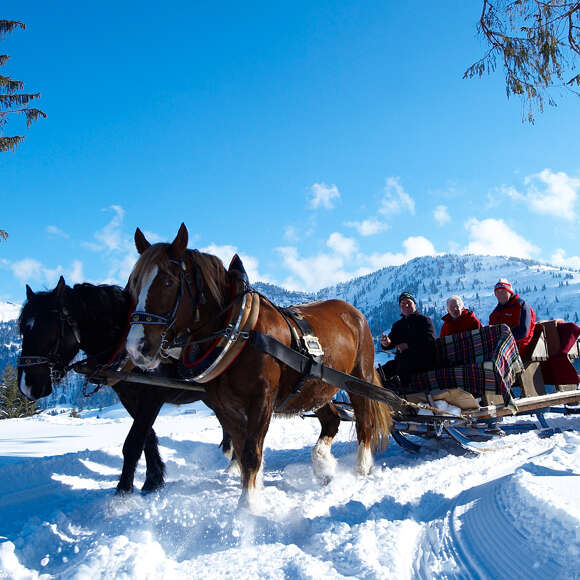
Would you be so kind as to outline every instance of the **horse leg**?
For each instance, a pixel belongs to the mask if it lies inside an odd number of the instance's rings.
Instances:
[[[332,404],[328,404],[314,412],[321,423],[321,432],[318,440],[312,451],[313,471],[315,476],[320,480],[323,485],[327,485],[334,475],[336,468],[336,460],[331,452],[331,448],[332,442],[338,431],[340,423],[340,418],[336,409]]]
[[[226,458],[230,459],[230,462],[226,471],[229,475],[241,475],[240,464],[235,453],[233,444],[232,439],[222,426],[222,442],[220,443],[220,447]]]
[[[117,488],[117,494],[130,493],[133,491],[133,484],[134,476],[138,461],[144,449],[146,441],[152,430],[152,427],[163,404],[163,402],[152,395],[144,394],[139,400],[134,420],[123,446],[123,453],[124,461],[121,476]],[[157,446],[157,439],[155,435],[155,439],[150,439],[150,445]]]
[[[159,453],[158,440],[155,431],[151,428],[146,438],[144,448],[144,453],[146,461],[146,479],[140,491],[147,493],[151,492],[163,487],[165,474],[165,465]]]
[[[358,445],[355,471],[360,475],[365,476],[369,474],[374,464],[373,453],[385,449],[388,444],[388,440],[392,424],[390,410],[386,405],[352,394],[350,396],[356,420],[356,426]]]
[[[146,438],[144,448],[144,453],[146,461],[146,478],[141,491],[148,492],[158,489],[164,485],[165,465],[160,455],[158,447],[158,439],[152,427]],[[135,419],[135,410],[137,406],[137,401],[134,397],[132,398],[118,389],[117,393],[121,402],[133,419]]]
[[[247,421],[244,437],[237,437],[233,436],[235,452],[240,458],[242,492],[238,504],[239,508],[245,508],[251,511],[256,502],[256,489],[262,487],[262,474],[263,444],[269,425],[272,413],[272,404],[263,400],[260,408],[256,405],[247,411]]]

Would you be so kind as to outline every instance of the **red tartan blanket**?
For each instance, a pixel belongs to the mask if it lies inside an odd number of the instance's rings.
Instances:
[[[486,401],[486,394],[501,394],[505,404],[511,408],[517,410],[510,390],[516,381],[517,374],[523,370],[523,364],[518,352],[517,345],[509,328],[505,325],[494,325],[467,332],[436,339],[436,353],[437,369],[412,376],[409,387],[414,392],[428,392],[434,389],[460,388]]]

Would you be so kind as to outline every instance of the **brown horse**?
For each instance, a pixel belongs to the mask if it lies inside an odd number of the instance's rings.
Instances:
[[[258,302],[259,314],[251,325],[254,330],[274,338],[288,347],[292,342],[291,324],[269,300],[250,291],[232,292],[239,286],[217,257],[187,249],[188,233],[183,223],[173,243],[149,244],[140,230],[136,230],[135,241],[140,257],[129,278],[129,287],[137,306],[127,340],[127,350],[133,362],[143,369],[153,369],[187,337],[198,348],[203,345],[201,359],[215,356],[209,344],[217,337],[223,336],[231,309],[245,296]],[[231,435],[236,454],[240,461],[242,484],[241,505],[251,505],[253,493],[261,481],[263,443],[273,413],[292,414],[313,410],[321,422],[321,434],[312,452],[314,473],[324,481],[332,477],[336,462],[329,449],[340,423],[337,411],[329,404],[338,389],[317,379],[306,379],[300,389],[296,390],[301,381],[300,374],[249,344],[242,344],[252,332],[240,332],[236,337],[237,358],[230,366],[207,378],[202,374],[194,378],[206,384],[207,398],[225,430]],[[300,305],[295,308],[310,324],[324,351],[323,362],[328,366],[376,385],[380,384],[374,368],[374,347],[367,321],[359,310],[341,300],[327,300]],[[355,417],[358,445],[356,472],[367,475],[373,465],[372,452],[386,448],[391,427],[391,415],[389,406],[352,394],[351,399]]]

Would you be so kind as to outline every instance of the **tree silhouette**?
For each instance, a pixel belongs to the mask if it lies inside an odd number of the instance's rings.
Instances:
[[[27,128],[40,117],[46,117],[45,113],[39,109],[28,106],[31,101],[40,97],[40,93],[26,93],[22,92],[24,85],[22,81],[12,79],[8,76],[4,76],[0,75],[0,152],[4,152],[12,150],[24,139],[24,136],[3,136],[2,132],[8,121],[9,116],[14,114],[19,115],[25,115]],[[4,40],[6,35],[18,28],[24,29],[25,25],[19,21],[0,20],[0,40]],[[0,67],[4,66],[8,60],[9,56],[0,54]]]
[[[518,95],[523,98],[522,117],[533,123],[535,110],[543,111],[546,100],[551,106],[556,104],[551,95],[552,88],[560,87],[580,97],[580,75],[576,72],[580,50],[580,2],[568,0],[483,0],[481,16],[478,25],[478,31],[487,43],[489,50],[481,59],[469,67],[464,74],[464,78],[480,77],[495,70],[499,60],[505,72],[507,96]]]

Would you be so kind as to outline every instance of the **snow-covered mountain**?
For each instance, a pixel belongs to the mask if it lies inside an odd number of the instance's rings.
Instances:
[[[496,303],[492,287],[500,277],[507,278],[513,286],[533,307],[539,320],[557,318],[578,322],[580,314],[580,271],[547,265],[531,260],[492,256],[450,254],[436,257],[422,257],[414,259],[403,265],[384,268],[373,273],[312,293],[293,292],[274,285],[257,282],[254,287],[278,305],[283,306],[315,300],[339,298],[354,304],[366,315],[376,341],[383,331],[388,331],[393,323],[400,315],[397,299],[402,290],[415,294],[420,309],[433,318],[437,332],[442,324],[440,319],[445,313],[446,298],[453,294],[461,294],[467,307],[473,310],[485,325]],[[0,370],[9,361],[13,362],[18,353],[19,341],[15,321],[0,323]],[[47,405],[68,404],[76,407],[88,404],[82,395],[82,380],[70,378],[64,389],[60,389],[43,402]],[[115,401],[111,389],[105,389],[90,404],[105,405]],[[10,311],[0,306],[0,312]],[[14,316],[19,310],[13,308]]]
[[[489,315],[497,303],[493,293],[494,284],[500,277],[508,279],[516,291],[532,305],[539,320],[556,318],[577,321],[580,315],[580,271],[546,265],[535,261],[515,258],[473,255],[444,255],[436,257],[422,257],[414,259],[403,265],[384,268],[373,273],[312,293],[287,293],[283,288],[257,283],[255,287],[278,304],[285,305],[304,301],[340,298],[355,305],[367,316],[374,337],[378,337],[382,331],[388,330],[400,316],[397,299],[401,292],[409,291],[417,298],[419,309],[433,318],[437,331],[441,326],[441,318],[446,312],[446,300],[452,293],[462,296],[467,307],[473,310],[484,324],[488,323]]]

